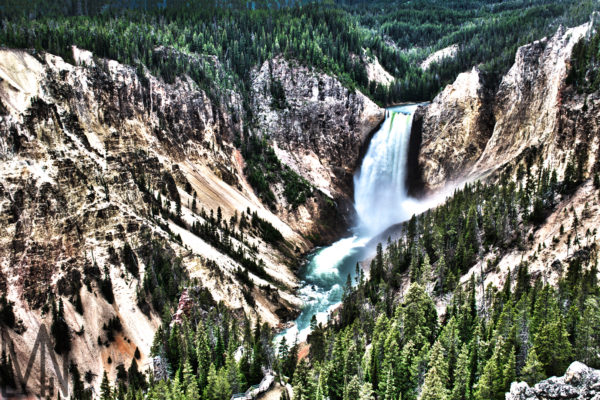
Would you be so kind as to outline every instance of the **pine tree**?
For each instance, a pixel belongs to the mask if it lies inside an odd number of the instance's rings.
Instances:
[[[345,386],[343,400],[355,400],[359,398],[360,396],[361,385],[358,376],[355,375],[350,378],[349,383]]]
[[[515,353],[513,347],[511,347],[508,353],[508,357],[505,363],[503,371],[503,387],[505,391],[509,389],[511,383],[515,380],[516,376],[516,358]]]
[[[294,374],[298,360],[299,345],[296,338],[293,346],[290,349],[284,362],[284,372],[286,376],[292,378]]]
[[[389,331],[384,346],[384,357],[381,366],[382,377],[383,375],[386,379],[381,382],[379,389],[380,396],[386,398],[394,398],[398,392],[398,382],[400,379],[399,373],[401,370],[401,359],[398,341],[398,330],[393,327]]]
[[[534,341],[534,348],[547,376],[558,376],[563,374],[567,366],[572,353],[572,349],[571,344],[568,339],[568,333],[567,333],[561,317],[559,316],[548,315],[548,319],[545,323],[539,330],[535,336]]]
[[[448,399],[448,392],[445,386],[440,373],[435,365],[429,368],[426,374],[422,392],[421,393],[420,400],[444,400]]]
[[[217,342],[215,348],[215,354],[214,361],[216,365],[217,368],[221,368],[224,364],[225,360],[225,346],[222,335],[221,328],[222,327],[217,327]]]
[[[418,355],[413,342],[410,339],[404,346],[401,352],[400,359],[400,365],[398,373],[399,377],[399,385],[398,389],[405,399],[410,399],[414,397],[414,392],[418,384],[419,372],[419,368],[421,363],[421,359]]]
[[[383,249],[381,243],[378,243],[376,251],[376,256],[371,265],[371,282],[377,284],[383,277]]]
[[[358,346],[355,341],[351,340],[345,352],[345,357],[343,369],[344,376],[347,378],[358,374],[360,369],[360,354],[362,353],[358,348]]]
[[[104,370],[103,377],[100,388],[101,395],[100,396],[101,400],[112,400],[112,394],[109,380],[106,371],[105,372]]]
[[[597,355],[600,354],[600,303],[597,297],[593,296],[585,300],[584,305],[584,310],[575,328],[575,344],[574,348],[577,354],[577,358],[592,368],[596,368],[600,367],[600,362]]]
[[[231,396],[231,390],[225,374],[227,372],[223,368],[218,374],[213,363],[211,365],[209,371],[207,380],[207,384],[204,390],[204,398],[207,400],[220,400],[228,398]]]
[[[427,284],[431,278],[431,267],[430,258],[429,256],[426,252],[425,254],[421,268],[422,273],[421,282],[422,284],[427,285]]]
[[[193,372],[192,366],[190,364],[187,360],[184,365],[183,374],[183,385],[185,388],[185,393],[188,399],[198,399],[200,394],[197,382],[197,379]]]
[[[316,318],[313,314],[313,318],[311,320],[311,332],[307,338],[307,343],[310,344],[310,359],[320,362],[325,358],[326,344],[325,340],[324,329],[321,324],[317,324]]]
[[[309,375],[309,367],[305,358],[299,363],[294,376],[293,382],[294,394],[294,400],[310,400],[316,391],[315,383]],[[323,396],[327,397],[328,396],[332,399],[340,399],[342,398],[333,397],[326,382],[322,387],[323,392]],[[329,376],[330,370],[326,371],[322,370],[321,373]],[[327,381],[328,377],[324,377],[324,381]]]
[[[419,350],[425,342],[431,343],[437,330],[437,312],[434,304],[421,285],[413,283],[410,287],[402,304],[402,311],[401,315],[403,326],[403,330],[404,338],[412,340]]]
[[[343,398],[345,378],[343,371],[346,343],[343,334],[339,334],[335,339],[331,356],[331,367],[328,371],[328,375],[327,384],[329,397],[333,400],[340,400]]]
[[[279,364],[281,369],[281,373],[285,374],[283,375],[288,375],[286,370],[287,366],[287,362],[289,355],[289,348],[287,344],[287,340],[285,336],[283,336],[279,344],[278,353],[279,360]]]
[[[175,376],[170,382],[170,387],[167,392],[169,396],[165,396],[165,393],[161,393],[160,395],[168,398],[177,399],[184,399],[185,394],[183,386],[181,382],[179,370],[175,375]]]
[[[227,372],[226,377],[232,392],[235,393],[242,392],[244,385],[244,378],[239,369],[239,367],[232,352],[227,354],[225,368]]]
[[[196,355],[198,362],[198,384],[201,389],[207,385],[207,379],[211,362],[211,351],[209,345],[209,341],[205,326],[202,322],[199,322],[197,326],[195,343],[196,347]]]
[[[359,393],[358,400],[374,400],[374,394],[372,385],[368,382],[364,382],[361,386]],[[314,399],[317,400],[321,400],[319,399]],[[397,400],[401,400],[400,398]]]
[[[130,388],[135,389],[133,390],[140,389],[146,389],[146,382],[145,377],[143,373],[139,371],[137,362],[134,356],[132,359],[131,364],[127,372],[127,375]]]
[[[483,370],[483,373],[477,385],[477,390],[474,397],[479,400],[500,400],[504,398],[504,388],[503,369],[504,357],[503,353],[504,341],[500,335],[497,340],[492,355],[486,363]]]
[[[387,370],[384,389],[385,388],[383,396],[382,395],[383,400],[393,400],[397,397],[396,396],[397,389],[394,383],[394,380],[393,371],[391,368]]]
[[[468,396],[470,387],[469,382],[469,354],[467,346],[463,344],[460,352],[458,357],[454,383],[450,398],[452,400],[466,400]]]
[[[54,348],[57,354],[67,354],[71,349],[71,341],[70,330],[65,320],[64,315],[64,306],[61,298],[59,300],[57,309],[55,305],[53,305],[53,316],[51,328],[51,332],[54,338],[55,344]]]
[[[536,383],[544,379],[546,376],[544,372],[544,368],[542,364],[539,360],[535,349],[531,349],[528,354],[525,365],[521,372],[521,378],[525,380],[528,384],[532,386]]]

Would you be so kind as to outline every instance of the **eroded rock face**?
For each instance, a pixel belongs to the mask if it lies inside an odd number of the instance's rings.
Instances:
[[[496,93],[491,94],[480,109],[492,113],[493,128],[477,128],[472,134],[488,141],[480,140],[477,157],[466,157],[471,141],[457,144],[456,138],[473,126],[473,113],[463,113],[466,104],[480,104],[476,90],[468,90],[477,79],[465,80],[462,76],[430,105],[420,110],[421,118],[415,118],[413,137],[422,141],[417,168],[421,168],[422,187],[430,192],[449,193],[441,190],[444,186],[479,180],[492,184],[503,176],[516,180],[518,185],[526,185],[525,170],[535,177],[547,173],[549,177],[555,172],[557,181],[563,181],[568,165],[580,164],[578,188],[573,192],[556,194],[556,204],[548,209],[544,221],[531,227],[526,245],[521,248],[499,249],[488,252],[460,279],[465,285],[473,275],[484,274],[482,287],[494,286],[502,288],[509,276],[514,279],[520,264],[526,259],[530,276],[556,286],[566,268],[579,254],[573,252],[569,235],[572,231],[593,232],[600,222],[600,210],[593,178],[600,169],[600,93],[578,93],[575,87],[568,84],[569,62],[574,44],[592,31],[593,25],[589,23],[572,29],[561,29],[553,36],[522,47],[518,51],[514,65],[503,79]],[[564,215],[569,212],[576,213],[583,222],[580,226],[567,222]],[[444,125],[445,120],[463,128],[443,140],[443,135],[453,131]],[[431,124],[426,124],[427,116],[436,116]],[[596,238],[592,236],[585,246],[592,246]],[[460,99],[452,98],[451,93],[459,95]],[[432,196],[433,201],[443,196]],[[451,165],[447,160],[456,160]]]
[[[341,198],[352,198],[352,176],[360,162],[361,148],[384,118],[384,110],[358,91],[353,92],[344,87],[337,79],[293,64],[280,57],[262,64],[252,75],[253,105],[261,133],[269,135],[279,158],[329,197],[336,199]],[[273,84],[281,84],[286,104],[276,106],[271,88]]]
[[[568,66],[573,47],[591,28],[591,22],[578,27],[569,29],[560,28],[552,38],[544,39],[519,48],[514,64],[502,81],[495,97],[494,113],[496,121],[493,133],[480,159],[473,169],[471,175],[481,174],[500,167],[522,154],[526,149],[539,146],[548,147],[556,141],[559,128],[559,117],[564,100],[565,79],[568,73]]]
[[[571,399],[590,400],[600,398],[600,371],[590,368],[579,362],[572,363],[563,377],[553,377],[538,383],[533,388],[524,382],[513,382],[510,389],[510,392],[506,394],[506,400],[528,400],[551,399],[561,400]]]
[[[482,74],[476,67],[470,71],[459,75],[453,84],[449,85],[428,105],[420,109],[415,116],[415,124],[421,124],[421,143],[419,157],[419,163],[423,179],[426,185],[423,191],[427,192],[444,186],[462,178],[463,172],[473,166],[481,155],[492,132],[494,120],[491,105],[491,92],[486,86]]]
[[[148,73],[108,60],[98,60],[86,51],[73,48],[74,66],[53,55],[0,49],[0,293],[6,293],[20,322],[10,333],[19,360],[27,360],[40,325],[49,326],[52,317],[44,309],[61,298],[72,339],[71,361],[98,378],[106,370],[113,379],[116,366],[123,362],[127,369],[137,347],[142,355],[138,362],[144,370],[162,310],[155,310],[152,298],[144,295],[143,281],[164,261],[178,265],[194,280],[195,290],[208,291],[216,301],[275,326],[296,317],[301,302],[293,293],[298,283],[292,269],[296,260],[314,244],[304,238],[324,228],[333,203],[322,194],[293,209],[278,203],[275,211],[264,206],[245,179],[243,158],[231,140],[245,131],[241,97],[232,91],[221,91],[218,99],[211,98],[186,76],[168,84]],[[283,109],[272,110],[267,63],[257,72],[254,84],[260,130],[271,135],[278,156],[323,192],[337,199],[350,199],[351,178],[362,147],[384,112],[359,92],[351,93],[335,79],[275,59],[273,71],[285,90],[286,104]],[[229,235],[229,245],[260,262],[264,272],[248,270],[248,278],[239,278],[239,268],[246,268],[235,254],[218,245],[197,227],[220,219],[219,236]],[[276,228],[284,238],[277,243],[268,240],[246,215],[246,230],[239,236],[240,217],[249,211]],[[111,318],[119,318],[124,328],[111,343],[106,342],[103,326]],[[191,292],[185,291],[174,319],[179,321],[194,301]],[[100,283],[110,277],[115,301],[107,300]],[[280,201],[284,198],[279,187],[272,188]],[[40,375],[37,367],[32,370],[32,383]],[[101,377],[90,383],[98,387]],[[243,283],[249,278],[255,285]]]
[[[243,175],[243,158],[232,143],[234,132],[242,132],[241,98],[233,92],[223,92],[217,103],[185,76],[170,84],[113,61],[94,59],[90,53],[74,48],[74,66],[53,55],[4,50],[0,52],[0,291],[8,296],[21,323],[12,335],[18,358],[26,361],[41,323],[49,327],[52,316],[42,310],[59,297],[63,302],[73,344],[69,359],[78,364],[81,372],[89,371],[101,378],[104,370],[114,377],[115,367],[123,362],[127,368],[137,347],[141,353],[140,365],[145,366],[155,331],[158,327],[161,313],[141,298],[143,279],[155,269],[158,256],[182,265],[198,286],[209,291],[214,299],[275,326],[296,316],[301,301],[293,294],[298,282],[291,268],[296,258],[312,246],[286,216],[267,209],[255,195]],[[338,179],[333,169],[349,173],[370,127],[360,117],[370,103],[362,95],[345,93],[333,79],[322,76],[326,101],[320,106],[302,108],[301,88],[290,88],[288,113],[300,116],[299,127],[294,132],[299,149],[327,147],[333,155],[325,176]],[[218,207],[226,223],[248,209],[280,231],[286,242],[278,244],[267,242],[257,229],[246,230],[242,239],[231,237],[231,245],[263,260],[265,275],[248,272],[255,285],[248,287],[236,275],[241,262],[192,229],[192,225],[205,223],[216,217]],[[338,123],[347,118],[357,121],[339,128],[323,119],[312,119],[295,109],[310,113],[325,109],[331,101],[338,105]],[[103,324],[118,316],[124,328],[113,343],[106,343]],[[110,303],[101,292],[100,281],[109,277],[113,283],[114,301]],[[335,141],[348,133],[343,146],[354,158],[347,158]],[[320,204],[313,202],[307,218],[320,214]],[[310,165],[304,167],[305,177],[315,173]],[[40,371],[34,368],[31,381],[35,381]],[[166,211],[179,216],[177,222]],[[131,273],[133,263],[139,274]],[[98,377],[91,385],[100,385]]]
[[[567,86],[566,81],[573,46],[592,29],[592,22],[572,29],[560,28],[553,37],[543,39],[519,48],[512,67],[502,80],[496,93],[486,91],[484,81],[477,70],[462,74],[427,106],[421,112],[423,123],[421,133],[422,143],[419,155],[419,164],[425,192],[435,191],[446,185],[493,175],[499,170],[503,170],[529,156],[542,157],[544,167],[557,169],[560,177],[568,156],[578,144],[589,140],[589,133],[582,127],[596,124],[597,114],[591,114],[596,106],[595,95],[586,99]]]

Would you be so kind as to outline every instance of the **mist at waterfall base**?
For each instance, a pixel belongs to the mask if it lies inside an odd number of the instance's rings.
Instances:
[[[288,343],[305,341],[310,331],[310,322],[314,314],[320,323],[326,322],[330,311],[340,303],[348,275],[354,280],[356,275],[356,264],[369,256],[373,249],[366,248],[367,243],[374,237],[392,225],[402,222],[430,207],[429,202],[422,202],[408,197],[405,181],[410,137],[413,115],[419,105],[411,104],[386,109],[386,119],[372,138],[360,169],[354,177],[355,205],[359,220],[353,231],[354,235],[340,240],[327,247],[318,249],[309,256],[300,273],[303,278],[302,285],[298,293],[304,304],[303,308],[293,327],[286,330],[279,337],[285,336]]]

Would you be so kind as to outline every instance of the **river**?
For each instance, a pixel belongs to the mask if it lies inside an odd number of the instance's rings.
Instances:
[[[285,336],[288,343],[293,343],[296,338],[303,342],[310,331],[310,321],[315,314],[318,322],[326,322],[330,311],[340,303],[348,275],[355,279],[357,263],[367,258],[372,250],[365,247],[370,240],[390,226],[409,219],[413,214],[423,211],[422,203],[408,197],[406,183],[406,170],[413,115],[417,108],[417,103],[388,108],[384,122],[372,138],[361,165],[354,178],[354,202],[358,217],[356,225],[352,230],[353,235],[342,239],[327,247],[317,249],[309,255],[300,272],[302,283],[298,293],[304,304],[303,308],[293,327],[286,330],[279,336]]]

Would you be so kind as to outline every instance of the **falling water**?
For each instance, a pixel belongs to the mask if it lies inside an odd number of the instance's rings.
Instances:
[[[372,236],[392,225],[408,218],[405,203],[407,199],[406,172],[410,137],[413,115],[418,105],[410,105],[386,111],[386,119],[380,130],[374,136],[360,168],[354,179],[355,195],[355,207],[360,220],[358,226],[361,235],[368,235]]]
[[[319,322],[325,322],[331,309],[337,306],[341,300],[344,285],[348,275],[354,276],[356,264],[367,256],[366,244],[376,235],[391,225],[404,221],[412,215],[416,202],[408,198],[406,184],[406,171],[413,114],[418,105],[407,105],[387,109],[385,121],[373,137],[360,169],[354,177],[355,193],[355,206],[359,219],[354,230],[354,236],[342,239],[327,247],[318,250],[309,257],[303,272],[304,279],[299,295],[304,302],[304,306],[295,326],[283,333],[290,342],[297,337],[299,341],[305,340],[308,333],[311,318],[314,314]]]

